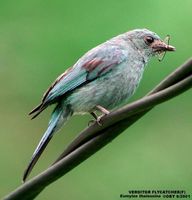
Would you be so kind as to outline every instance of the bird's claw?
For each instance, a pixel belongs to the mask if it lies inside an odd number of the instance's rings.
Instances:
[[[96,108],[98,110],[104,114],[98,117],[95,112],[91,112],[90,114],[96,119],[94,120],[90,120],[88,124],[88,126],[89,126],[94,123],[96,122],[99,126],[102,126],[103,125],[101,121],[102,117],[109,114],[110,112],[106,109],[103,107],[99,105],[97,105]]]
[[[100,126],[102,126],[101,118],[104,116],[102,115],[100,116],[96,119],[96,123]]]
[[[101,119],[103,115],[99,117],[98,116],[96,120],[93,119],[88,122],[88,126],[90,126],[96,122],[99,126],[102,126]]]

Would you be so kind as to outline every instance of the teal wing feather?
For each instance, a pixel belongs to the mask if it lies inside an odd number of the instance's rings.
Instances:
[[[117,65],[124,61],[126,57],[123,50],[116,46],[105,46],[101,45],[93,49],[86,54],[71,68],[70,68],[61,75],[56,80],[46,92],[43,97],[41,104],[31,111],[30,114],[37,113],[32,117],[34,118],[35,117],[41,112],[49,105],[57,101],[60,97],[65,95],[67,93],[99,77],[104,75],[109,72]]]

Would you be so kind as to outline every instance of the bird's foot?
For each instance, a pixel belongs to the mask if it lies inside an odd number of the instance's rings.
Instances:
[[[99,105],[97,105],[96,108],[98,110],[104,114],[100,116],[98,116],[93,112],[89,113],[96,119],[94,120],[90,120],[88,125],[89,125],[95,122],[96,120],[96,123],[100,126],[102,126],[102,122],[101,121],[102,117],[109,114],[110,112],[106,109],[103,107]]]
[[[97,120],[95,120],[93,119],[88,122],[88,126],[90,126],[96,122],[99,126],[102,126],[101,120],[99,118],[98,120],[99,117],[97,119]]]
[[[98,116],[93,112],[89,113],[96,119],[94,121],[94,119],[89,121],[88,126],[89,126],[96,122],[99,126],[102,126],[101,119],[104,115]]]

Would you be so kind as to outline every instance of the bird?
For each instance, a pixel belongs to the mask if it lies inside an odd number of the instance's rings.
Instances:
[[[81,57],[76,63],[57,78],[44,94],[40,104],[31,111],[28,115],[32,115],[32,120],[36,117],[45,109],[50,105],[56,104],[51,116],[48,127],[36,148],[26,169],[23,176],[23,183],[25,181],[47,145],[53,136],[72,115],[77,114],[83,114],[90,113],[95,119],[98,125],[102,125],[101,121],[101,117],[108,114],[113,110],[117,108],[129,99],[137,89],[147,64],[152,57],[160,55],[168,51],[175,51],[175,47],[165,43],[156,33],[144,28],[142,29],[135,29],[124,33],[112,38],[90,50]],[[98,111],[103,115],[97,116],[96,111]]]

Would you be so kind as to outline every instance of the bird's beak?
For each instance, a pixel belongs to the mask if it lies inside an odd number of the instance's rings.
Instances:
[[[167,44],[164,42],[160,40],[155,40],[151,46],[155,53],[156,52],[171,51],[175,51],[176,49],[176,48],[172,46]]]

